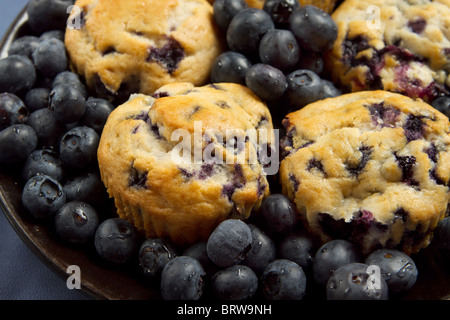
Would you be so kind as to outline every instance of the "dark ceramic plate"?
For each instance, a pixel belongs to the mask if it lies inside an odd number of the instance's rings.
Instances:
[[[127,266],[114,268],[100,260],[92,247],[74,247],[61,242],[54,233],[50,225],[32,218],[25,210],[21,201],[22,184],[19,167],[2,165],[0,169],[0,205],[14,229],[28,246],[48,265],[57,273],[67,280],[68,275],[66,271],[69,265],[76,265],[80,267],[82,278],[82,289],[88,294],[97,299],[125,300],[162,299],[157,287],[144,282],[136,268]],[[450,265],[442,263],[430,247],[414,257],[419,270],[419,277],[414,287],[400,299],[417,300],[427,300],[450,299]],[[5,35],[0,45],[0,56],[5,56],[12,39],[24,34],[26,30],[26,14],[24,9]]]

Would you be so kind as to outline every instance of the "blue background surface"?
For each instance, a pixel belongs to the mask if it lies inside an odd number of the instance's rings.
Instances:
[[[27,246],[19,237],[9,223],[4,214],[0,208],[0,300],[79,300],[90,299],[87,295],[80,291],[75,289],[71,290],[67,288],[66,281],[47,267]],[[27,4],[28,0],[0,0],[0,34],[2,38],[9,26],[22,9]]]

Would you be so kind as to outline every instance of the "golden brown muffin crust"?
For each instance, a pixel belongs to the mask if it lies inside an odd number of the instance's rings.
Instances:
[[[400,248],[407,252],[415,252],[427,245],[437,222],[445,216],[449,199],[450,161],[449,119],[421,100],[413,100],[403,95],[382,91],[362,91],[324,100],[311,104],[300,110],[287,115],[284,123],[287,133],[282,142],[282,151],[285,157],[280,164],[280,176],[283,190],[296,204],[306,223],[313,233],[318,235],[325,241],[335,237],[344,237],[360,243],[366,251],[383,246]]]
[[[117,0],[77,0],[75,5],[81,9],[80,29],[67,29],[65,42],[73,69],[85,78],[88,86],[102,96],[114,96],[125,90],[125,99],[131,93],[151,94],[164,84],[179,81],[188,81],[200,86],[209,80],[210,66],[212,62],[224,49],[223,40],[213,20],[212,7],[206,0],[131,0],[127,1]],[[74,9],[73,14],[78,12]]]
[[[404,0],[346,0],[333,12],[332,16],[338,26],[338,36],[333,48],[325,57],[326,67],[335,82],[343,86],[345,90],[352,92],[371,89],[381,89],[404,94],[413,98],[420,98],[431,103],[437,96],[449,93],[450,43],[450,0],[437,0],[433,1],[423,0],[410,1]]]
[[[158,98],[142,95],[133,96],[130,100],[113,111],[108,119],[101,137],[98,154],[101,175],[110,195],[114,199],[120,216],[131,221],[149,237],[167,237],[179,246],[206,240],[212,230],[226,218],[248,218],[253,208],[257,208],[270,191],[263,164],[258,155],[258,147],[246,135],[250,130],[264,129],[268,135],[266,142],[270,145],[274,145],[271,116],[266,106],[246,87],[236,84],[221,84],[196,87],[189,83],[173,83],[158,89],[155,94]],[[187,147],[182,150],[186,158],[181,159],[174,157],[180,155],[179,146]],[[214,149],[214,156],[222,155],[223,162],[218,161],[218,157],[209,158],[205,157],[212,154]],[[197,163],[195,150],[200,150],[202,157]],[[232,129],[231,139],[226,132]]]

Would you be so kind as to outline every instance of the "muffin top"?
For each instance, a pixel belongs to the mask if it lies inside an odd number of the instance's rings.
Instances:
[[[196,87],[190,83],[173,83],[158,89],[153,97],[142,95],[133,96],[129,101],[115,109],[108,119],[101,137],[98,156],[102,178],[111,196],[115,198],[120,215],[132,221],[149,236],[164,236],[179,244],[205,240],[214,227],[225,218],[247,218],[254,207],[258,207],[262,200],[270,191],[265,171],[266,161],[264,150],[271,152],[275,145],[271,116],[266,106],[246,87],[236,84],[221,84]]]
[[[449,32],[450,20],[450,0],[438,0],[434,1],[424,0],[411,1],[403,0],[378,0],[372,1],[346,0],[333,12],[332,16],[338,26],[338,37],[331,52],[326,56],[327,67],[330,71],[334,80],[352,92],[361,90],[378,89],[401,93],[414,98],[418,97],[430,102],[442,94],[448,94],[450,81],[449,75],[450,67],[450,36]]]
[[[210,64],[224,50],[221,37],[213,20],[211,4],[204,0],[132,0],[128,1],[114,0],[77,0],[70,19],[79,25],[66,30],[65,42],[73,69],[85,78],[88,86],[104,97],[114,97],[121,94],[126,101],[130,93],[152,94],[158,88],[167,83],[178,81],[188,81],[197,85],[204,84],[209,78]]]
[[[280,165],[280,174],[284,192],[295,201],[299,210],[314,228],[324,229],[319,224],[324,214],[332,217],[334,221],[350,222],[359,219],[365,223],[392,226],[398,219],[406,230],[419,232],[434,228],[437,222],[445,215],[449,198],[448,187],[450,176],[449,122],[448,118],[421,100],[415,100],[402,95],[385,91],[362,91],[324,100],[309,105],[298,111],[288,114],[284,122],[287,132],[281,143],[281,151],[284,157]]]

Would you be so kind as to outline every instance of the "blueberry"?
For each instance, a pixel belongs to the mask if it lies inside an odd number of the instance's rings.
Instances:
[[[216,272],[211,279],[211,285],[214,296],[220,300],[243,300],[251,298],[256,293],[258,286],[258,278],[252,269],[243,265],[234,265]]]
[[[82,83],[78,74],[68,70],[64,70],[56,75],[53,80],[52,83],[52,87],[55,87],[61,84],[79,85],[82,84]]]
[[[15,124],[17,125],[12,125],[6,128],[0,132],[0,163],[10,163],[19,162],[25,159],[32,151],[36,149],[38,141],[37,136],[33,128],[27,125],[23,124]]]
[[[307,5],[300,7],[291,14],[289,18],[289,25],[290,29],[294,34],[303,48],[316,52],[322,52],[331,49],[337,37],[337,25],[328,13],[317,7],[312,5]]]
[[[286,28],[288,25],[290,15],[296,10],[300,7],[300,2],[297,0],[266,0],[263,5],[263,10],[267,12],[271,17],[277,27],[282,27]]]
[[[265,269],[261,278],[261,285],[264,297],[268,300],[302,300],[306,292],[307,278],[302,268],[296,263],[292,261],[284,259],[277,259],[268,265]]]
[[[381,274],[388,286],[389,292],[396,293],[403,293],[410,289],[416,282],[418,274],[418,270],[412,258],[405,253],[401,251],[393,249],[380,249],[373,252],[366,258],[365,263],[368,265],[375,265],[379,267]]]
[[[314,256],[317,250],[315,245],[314,240],[310,234],[306,232],[294,232],[289,234],[279,241],[277,248],[278,257],[284,259],[290,260],[297,263],[307,273],[311,272],[314,259]]]
[[[247,8],[239,11],[232,19],[227,30],[226,36],[227,44],[232,51],[236,51],[245,54],[247,57],[258,53],[259,42],[264,34],[269,30],[274,28],[274,24],[270,16],[266,12],[261,9],[253,8]]]
[[[98,144],[99,144],[99,136],[94,129],[84,126],[77,126],[66,132],[61,139],[60,146],[60,157],[64,164],[72,168],[82,168],[96,160]]]
[[[416,115],[410,114],[407,118],[405,123],[403,127],[405,136],[406,136],[408,142],[422,138],[424,133],[424,126],[425,124],[423,120],[424,117],[421,115]]]
[[[78,244],[86,243],[92,240],[95,234],[95,232],[99,224],[99,217],[96,210],[92,206],[87,203],[78,201],[70,201],[61,206],[55,216],[55,221],[54,221],[56,233],[63,239],[71,243]]]
[[[251,89],[254,93],[260,97],[261,99],[269,101],[279,99],[283,95],[286,90],[287,86],[286,78],[282,71],[278,69],[267,64],[257,63],[249,68],[246,74],[245,79],[247,87]]]
[[[80,77],[75,73],[71,71],[67,70],[66,70],[59,73],[54,77],[52,81],[51,86],[52,89],[56,87],[61,84],[73,87],[75,87],[83,96],[86,100],[88,98],[87,91],[85,84],[81,81]]]
[[[296,66],[300,58],[300,48],[292,32],[288,30],[277,29],[273,29],[267,31],[262,38],[259,45],[259,56],[262,63],[268,64],[283,71],[286,71]]]
[[[317,75],[321,75],[323,73],[324,69],[324,61],[322,55],[322,53],[318,53],[310,51],[302,50],[301,53],[301,57],[298,64],[298,69],[305,69],[310,70],[317,74]]]
[[[86,109],[83,116],[80,120],[80,124],[93,128],[98,134],[101,134],[102,130],[110,113],[113,111],[114,107],[110,102],[104,99],[100,98],[89,97],[86,102]]]
[[[248,7],[247,3],[243,0],[218,0],[213,2],[213,16],[216,23],[225,33],[233,17],[241,10]]]
[[[252,234],[249,226],[243,221],[236,219],[227,219],[220,223],[214,231],[212,232],[207,241],[207,250],[208,256],[218,267],[227,267],[241,262],[245,258],[245,254],[250,250],[252,242]]]
[[[180,256],[172,259],[165,265],[161,274],[161,282],[160,287],[162,296],[164,300],[198,300],[202,296],[205,285],[205,272],[199,262],[195,258],[184,256]]]
[[[53,88],[50,93],[50,97],[49,104],[50,108],[53,112],[56,119],[63,123],[72,123],[80,120],[83,116],[85,112],[86,108],[86,101],[83,93],[78,87],[64,84],[60,84]]]
[[[432,105],[434,108],[448,117],[450,116],[450,96],[443,96],[436,98],[432,103]]]
[[[47,88],[33,88],[28,91],[27,92],[24,97],[24,102],[26,106],[29,110],[31,112],[39,109],[48,108],[50,90]]]
[[[169,74],[173,74],[177,69],[180,63],[184,58],[186,54],[185,50],[181,44],[171,36],[167,38],[167,42],[161,47],[149,47],[148,52],[147,61],[157,63],[163,67],[167,70]]]
[[[357,262],[361,262],[361,254],[356,245],[347,240],[337,239],[326,242],[316,252],[313,263],[313,276],[316,283],[321,286],[325,286],[331,274],[340,267],[347,264]]]
[[[209,277],[210,277],[218,271],[219,267],[214,264],[208,256],[207,251],[207,243],[205,242],[198,242],[188,247],[183,251],[182,255],[184,256],[188,256],[194,258],[198,260],[202,266],[208,278]]]
[[[29,110],[24,103],[19,97],[14,94],[10,93],[0,93],[0,131],[6,128],[11,125],[16,124],[26,124],[29,114]]]
[[[128,185],[129,187],[139,189],[146,189],[147,187],[147,181],[148,171],[143,170],[139,170],[133,167],[133,165],[132,165],[129,170]]]
[[[96,251],[101,258],[106,261],[115,264],[123,264],[131,260],[136,254],[139,248],[141,239],[139,232],[133,224],[121,218],[109,218],[100,223],[95,233],[94,239],[94,243]]]
[[[0,60],[0,92],[7,92],[16,94],[30,89],[34,86],[36,79],[36,71],[35,67],[33,63],[28,57],[20,55],[11,55],[7,57]]]
[[[30,35],[26,35],[13,40],[8,50],[8,55],[22,55],[27,57],[31,59],[32,58],[32,54],[39,44],[40,43],[40,39],[38,37]]]
[[[50,30],[43,33],[39,36],[39,40],[42,41],[48,39],[55,38],[59,40],[64,42],[65,38],[65,32],[62,30]]]
[[[35,65],[37,70],[43,75],[49,78],[53,78],[59,73],[67,69],[68,67],[68,59],[64,42],[55,38],[50,38],[45,40],[42,40],[32,55],[33,61]]]
[[[342,91],[337,88],[336,87],[333,82],[330,81],[325,79],[322,79],[323,88],[322,92],[322,96],[321,99],[336,97],[342,95]]]
[[[63,188],[66,194],[67,201],[81,201],[86,202],[97,208],[105,202],[106,195],[104,186],[102,182],[99,174],[95,171],[91,172],[85,172],[70,178],[63,184]]]
[[[60,207],[66,203],[66,196],[60,183],[54,178],[44,175],[36,175],[28,180],[23,187],[22,198],[22,203],[29,213],[36,218],[43,219],[51,217],[58,211]]]
[[[254,225],[250,224],[249,226],[251,230],[252,234],[252,245],[251,249],[247,253],[245,258],[242,262],[242,264],[251,268],[257,275],[261,275],[265,267],[270,263],[275,260],[277,253],[275,244],[273,240],[266,234],[260,229]]]
[[[300,69],[292,72],[288,74],[286,78],[288,86],[287,91],[287,95],[290,102],[293,107],[300,108],[310,103],[320,100],[323,94],[323,85],[322,80],[317,74],[310,70],[304,69]]]
[[[64,173],[62,167],[62,163],[58,156],[57,152],[47,149],[37,149],[32,152],[25,160],[22,169],[22,180],[27,181],[34,176],[40,174],[46,175],[51,177],[55,179],[59,182],[63,181]]]
[[[442,256],[450,261],[450,217],[447,217],[439,221],[433,233],[432,245]]]
[[[266,231],[272,236],[284,235],[292,232],[298,221],[297,213],[294,205],[284,194],[272,194],[265,199],[264,199],[259,209],[261,222],[264,229]]]
[[[211,68],[211,80],[213,83],[224,82],[238,83],[239,84],[245,85],[245,75],[247,71],[251,66],[251,62],[247,57],[240,53],[232,51],[226,51],[218,56],[214,61]]]
[[[144,276],[153,279],[159,279],[163,269],[169,261],[177,256],[176,249],[166,240],[162,238],[157,238],[155,239],[146,239],[141,245],[138,254],[138,261],[139,267]]]
[[[67,10],[69,6],[74,5],[73,0],[31,0],[28,5],[26,10],[28,17],[28,23],[34,32],[40,35],[44,32],[55,29],[60,30],[65,30],[67,20],[68,16]]]
[[[47,108],[43,108],[35,111],[30,114],[27,123],[29,126],[33,128],[36,133],[38,140],[38,146],[48,148],[52,148],[58,151],[60,139],[63,134],[65,129],[61,123],[56,120],[51,110]]]
[[[327,300],[388,300],[388,288],[386,282],[382,277],[378,277],[372,273],[370,266],[362,263],[349,263],[338,268],[329,278],[326,288]]]

